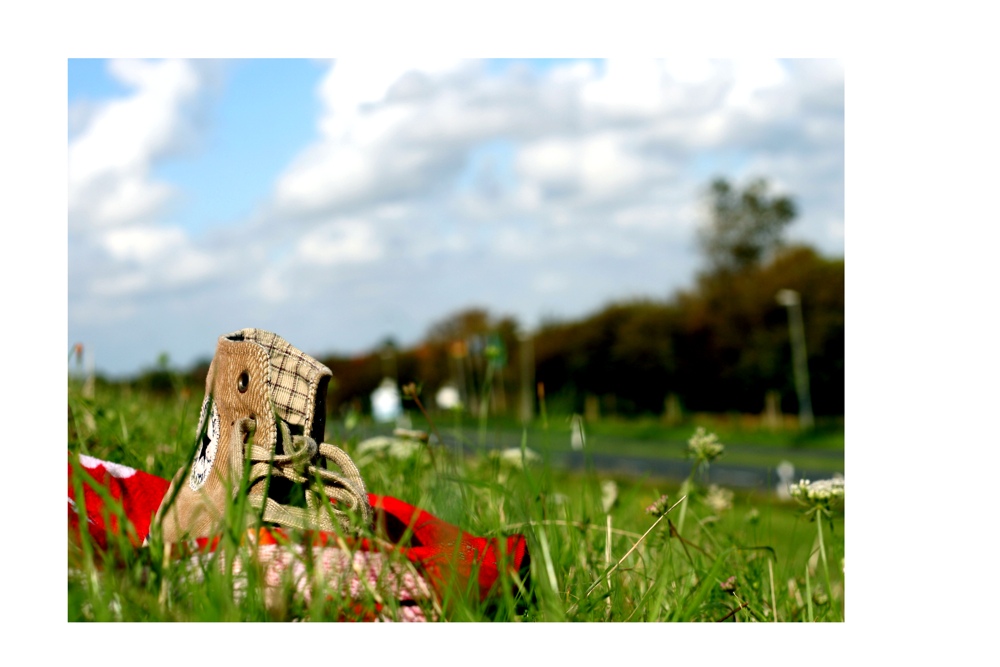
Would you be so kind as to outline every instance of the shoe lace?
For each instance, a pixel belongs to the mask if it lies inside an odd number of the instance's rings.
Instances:
[[[327,443],[318,443],[308,435],[292,435],[286,423],[278,417],[277,421],[285,454],[278,455],[274,449],[253,444],[247,447],[246,455],[251,462],[247,489],[263,481],[266,489],[270,477],[277,476],[305,485],[306,508],[281,504],[266,494],[251,494],[248,499],[251,506],[261,514],[263,521],[306,530],[334,531],[338,528],[350,532],[354,516],[366,525],[372,520],[372,510],[368,500],[366,487],[358,469],[348,454],[338,447]],[[255,421],[244,418],[237,429],[249,443],[255,427]],[[325,461],[331,461],[339,467],[343,474],[339,474],[326,468]]]

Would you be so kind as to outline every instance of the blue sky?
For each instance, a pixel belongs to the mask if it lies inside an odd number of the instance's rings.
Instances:
[[[703,216],[703,188],[717,174],[739,182],[761,175],[799,202],[801,213],[789,235],[834,256],[844,251],[844,72],[837,60],[389,60],[70,60],[68,66],[69,236],[68,345],[81,341],[99,371],[125,376],[153,364],[162,351],[180,368],[212,355],[217,336],[247,326],[267,327],[313,354],[363,352],[389,335],[407,345],[420,339],[432,323],[464,307],[479,306],[516,318],[529,330],[548,317],[579,317],[615,300],[636,297],[664,298],[689,285],[701,262],[693,239]]]

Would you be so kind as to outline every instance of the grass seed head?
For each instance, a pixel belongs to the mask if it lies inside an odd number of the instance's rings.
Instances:
[[[613,508],[617,501],[618,495],[618,487],[616,482],[612,480],[606,480],[601,483],[602,501],[602,505],[603,511],[607,514]]]

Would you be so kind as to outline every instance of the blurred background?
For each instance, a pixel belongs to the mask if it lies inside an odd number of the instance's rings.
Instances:
[[[327,409],[343,423],[399,423],[417,412],[400,388],[413,381],[430,412],[527,424],[543,418],[565,426],[619,422],[682,428],[707,421],[749,433],[837,433],[842,448],[844,401],[844,70],[837,60],[465,60],[434,62],[367,60],[69,60],[69,240],[69,371],[102,382],[200,394],[218,336],[248,326],[274,331],[333,369]]]

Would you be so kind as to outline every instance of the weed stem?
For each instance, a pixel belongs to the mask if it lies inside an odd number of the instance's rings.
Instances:
[[[687,495],[662,514],[633,545],[619,561],[600,577],[596,579],[583,596],[584,600],[592,593],[605,577],[609,577],[628,557],[660,522],[666,517],[669,512],[681,502],[687,499]],[[567,616],[573,614],[577,609],[579,603],[574,603],[567,612]]]

